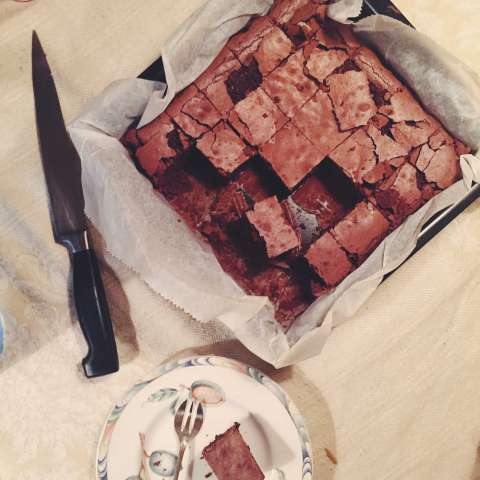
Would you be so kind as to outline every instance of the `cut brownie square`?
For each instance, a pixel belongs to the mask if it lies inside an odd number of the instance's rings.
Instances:
[[[315,34],[316,45],[323,47],[325,49],[347,49],[347,46],[342,38],[336,29],[331,22],[324,22]]]
[[[232,51],[239,60],[243,63],[247,62],[254,53],[258,50],[259,46],[266,34],[273,30],[274,24],[271,19],[266,16],[262,16],[260,17],[256,17],[247,24],[245,28],[232,37],[227,43],[227,47]]]
[[[292,121],[298,128],[317,148],[319,152],[325,156],[329,155],[333,150],[350,136],[352,132],[340,132],[333,111],[333,107],[329,97],[325,92],[319,90],[299,111],[295,116]]]
[[[286,332],[291,327],[297,317],[305,311],[312,302],[312,298],[311,293],[306,285],[305,278],[300,278],[289,268],[283,268],[274,266],[270,266],[251,278],[249,282],[250,288],[250,293],[262,296],[267,296],[273,305],[276,313],[276,320]]]
[[[175,166],[171,166],[161,173],[154,177],[154,183],[156,187],[191,228],[196,229],[209,219],[210,215],[210,209],[215,199],[215,191],[211,186],[204,183],[193,175],[186,171]]]
[[[360,43],[353,32],[351,25],[337,23],[333,26],[345,43],[349,50],[355,50],[361,47]]]
[[[311,0],[277,0],[274,4],[269,14],[270,18],[271,18],[276,22],[280,24],[284,24],[290,21],[299,21],[307,19],[300,17],[298,18],[294,18],[296,14],[298,15],[306,7],[309,13],[311,6],[320,2],[311,2]]]
[[[338,68],[342,66],[349,58],[346,52],[342,50],[325,50],[317,48],[311,52],[307,62],[306,67],[310,75],[314,77],[321,82],[322,82]]]
[[[164,113],[171,118],[173,118],[180,114],[184,105],[190,100],[198,94],[199,90],[193,83],[187,87],[175,95],[175,96],[166,108]]]
[[[324,159],[324,155],[316,149],[314,145],[290,122],[285,127],[280,130],[271,140],[260,147],[261,154],[269,163],[277,174],[288,188],[292,189],[316,166]]]
[[[454,145],[454,140],[443,128],[439,128],[430,138],[428,143],[431,148],[437,151],[441,146],[446,145]]]
[[[363,175],[363,181],[368,185],[366,186],[372,188],[381,182],[389,178],[394,174],[395,170],[400,163],[400,159],[403,165],[407,161],[407,157],[399,157],[393,160],[394,166],[391,161],[381,162],[379,163],[367,173]]]
[[[226,123],[221,122],[212,130],[206,133],[197,143],[197,147],[223,175],[227,175],[231,173],[250,158],[253,152],[236,134]]]
[[[197,86],[208,98],[224,118],[234,105],[227,91],[226,82],[227,78],[233,71],[241,68],[241,64],[231,51],[226,46],[220,53],[212,63],[205,71],[195,82]]]
[[[161,160],[170,160],[175,158],[188,149],[189,145],[187,138],[180,132],[175,127],[168,117],[162,115],[153,122],[144,127],[137,132],[138,138],[149,141],[145,145],[139,146],[136,151],[136,157],[139,164],[146,174],[151,176],[155,174],[159,168],[162,169],[166,168],[166,164]],[[152,137],[153,131],[155,133]]]
[[[353,265],[345,252],[335,239],[331,233],[327,232],[315,242],[311,246],[307,252],[305,257],[311,266],[323,281],[329,286],[337,286],[353,269]]]
[[[375,146],[372,140],[363,129],[359,129],[343,143],[336,148],[329,156],[336,164],[340,166],[347,175],[357,184],[363,184],[364,176],[376,166],[377,162],[377,158],[375,154]]]
[[[244,137],[251,145],[260,145],[266,142],[282,128],[287,123],[288,119],[279,109],[268,95],[267,95],[260,86],[257,90],[248,94],[245,99],[235,105],[235,111],[238,116],[240,124],[238,123],[230,116],[230,120],[232,124]]]
[[[232,38],[227,45],[242,63],[248,63],[252,56],[257,60],[260,72],[264,75],[266,75],[276,68],[293,50],[293,44],[281,29],[274,25],[268,17],[260,17],[254,19],[247,30],[243,30]]]
[[[415,99],[405,88],[390,96],[390,105],[385,106],[380,109],[380,112],[386,115],[395,122],[410,121],[414,121],[419,122],[427,119],[428,115],[426,113]]]
[[[461,176],[461,172],[457,154],[454,147],[451,145],[444,145],[436,151],[423,169],[424,174],[427,181],[435,183],[440,189],[445,189],[457,181]]]
[[[420,147],[413,149],[409,157],[409,161],[418,168],[422,172],[426,169],[435,153],[435,150],[431,149],[429,145],[425,144]]]
[[[282,23],[282,28],[292,40],[297,48],[314,37],[320,27],[319,22],[323,21],[326,15],[327,5],[310,2],[295,11],[293,16],[286,23]]]
[[[341,246],[348,252],[357,256],[360,263],[364,260],[381,242],[387,235],[390,226],[388,221],[376,207],[366,200],[357,205],[353,211],[337,224],[333,230],[333,235]]]
[[[165,112],[186,134],[195,139],[197,139],[220,121],[221,117],[219,112],[203,93],[193,84],[184,90],[170,103]]]
[[[347,214],[361,198],[360,194],[351,181],[340,168],[327,157],[291,196],[286,203],[290,211],[296,230],[301,234],[302,246],[307,247],[324,232],[333,226]]]
[[[353,59],[355,63],[361,70],[365,72],[368,77],[369,81],[373,83],[379,90],[385,92],[386,96],[385,100],[388,100],[395,93],[400,91],[404,88],[398,79],[385,67],[383,65],[375,53],[367,47],[362,47],[352,52]]]
[[[427,121],[421,121],[413,123],[401,122],[393,125],[390,130],[395,140],[399,143],[407,146],[411,148],[417,147],[427,143],[430,137],[433,135],[437,128],[437,126]]]
[[[396,141],[388,134],[389,132],[384,133],[372,125],[370,125],[366,131],[375,144],[375,149],[379,162],[383,162],[398,157],[402,157],[408,155],[410,151],[410,146]]]
[[[257,50],[253,55],[258,63],[260,72],[266,76],[276,68],[283,60],[289,56],[293,49],[293,44],[283,31],[277,27],[275,27],[267,33],[261,41]]]
[[[348,71],[342,74],[334,74],[329,77],[327,83],[330,88],[330,97],[333,103],[336,115],[340,124],[341,130],[347,130],[367,124],[370,119],[376,114],[377,110],[376,106],[370,92],[368,78],[364,72],[352,71]]]
[[[212,217],[216,221],[224,225],[237,221],[249,210],[253,207],[254,203],[259,202],[267,198],[273,193],[262,177],[252,168],[247,168],[235,174],[231,182],[220,191],[214,204],[211,211]]]
[[[306,101],[314,95],[317,89],[316,84],[304,74],[304,59],[302,51],[298,51],[290,57],[286,63],[280,66],[269,75],[263,82],[263,87],[266,92],[285,114],[291,118]]]
[[[287,212],[278,201],[277,197],[271,197],[255,204],[253,210],[245,213],[250,223],[265,243],[267,254],[269,258],[274,258],[300,246],[300,241],[287,215]]]
[[[207,131],[215,126],[221,119],[219,112],[216,109],[203,93],[200,92],[183,106],[182,111],[178,116],[174,117],[174,120],[186,134],[194,138],[198,138]]]
[[[137,130],[137,138],[141,144],[145,144],[156,135],[160,135],[164,137],[170,133],[174,128],[170,117],[164,112],[152,121],[146,125]]]
[[[223,434],[216,436],[215,440],[203,449],[202,456],[207,462],[212,469],[218,480],[263,480],[265,477],[251,452],[249,447],[244,440],[239,430],[240,425],[236,423]]]
[[[405,163],[393,176],[380,186],[375,194],[375,198],[379,207],[393,214],[392,223],[395,225],[400,225],[406,217],[418,209],[423,201],[422,192],[418,185],[417,176],[418,170],[409,163]]]

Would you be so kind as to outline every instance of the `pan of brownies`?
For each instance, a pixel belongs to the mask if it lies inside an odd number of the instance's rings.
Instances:
[[[252,0],[240,5],[228,0],[212,0],[182,25],[163,49],[166,76],[160,58],[141,77],[168,83],[167,95],[162,97],[162,85],[136,80],[115,83],[70,129],[82,156],[83,179],[87,191],[86,212],[105,239],[107,249],[134,270],[156,291],[200,321],[218,319],[253,352],[278,367],[318,354],[333,327],[350,318],[388,273],[398,267],[415,247],[421,247],[479,195],[478,186],[469,191],[465,163],[470,161],[473,177],[477,158],[470,154],[463,131],[454,136],[451,118],[442,122],[432,114],[435,104],[426,109],[399,74],[353,33],[354,27],[334,22],[328,15],[328,4],[319,0]],[[221,35],[211,26],[231,23]],[[428,224],[418,238],[420,229],[435,212],[442,212]],[[406,26],[407,35],[419,36]]]
[[[313,1],[285,1],[276,1],[267,15],[253,18],[245,28],[231,38],[207,70],[189,86],[178,94],[163,113],[142,128],[132,128],[122,138],[139,168],[191,228],[200,234],[209,243],[222,267],[248,294],[268,297],[274,306],[276,319],[285,331],[317,299],[328,294],[367,259],[377,246],[409,216],[431,199],[461,178],[459,157],[470,149],[450,135],[435,117],[426,112],[411,92],[380,60],[375,53],[357,40],[350,27],[333,22],[326,17],[327,5]]]

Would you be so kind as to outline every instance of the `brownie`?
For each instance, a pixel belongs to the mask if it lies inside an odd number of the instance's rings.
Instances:
[[[221,266],[247,294],[268,297],[275,310],[275,318],[284,330],[288,330],[296,319],[315,299],[328,294],[362,263],[385,238],[426,202],[461,178],[459,157],[470,152],[469,148],[450,135],[436,118],[426,112],[415,96],[380,60],[375,53],[356,38],[351,27],[326,18],[327,0],[276,0],[266,16],[254,16],[242,30],[231,37],[211,64],[193,83],[177,94],[164,112],[141,129],[130,128],[121,139],[139,169],[180,215],[211,247]]]
[[[417,179],[418,171],[409,163],[405,163],[392,177],[379,187],[375,195],[378,204],[381,208],[390,212],[393,216],[392,222],[396,225],[402,223],[405,218],[416,210],[421,205],[423,198],[422,191]]]
[[[241,165],[249,159],[253,152],[235,133],[228,124],[221,122],[205,134],[197,143],[198,148],[212,163],[221,173],[226,175],[233,172]]]
[[[344,249],[351,254],[357,257],[360,262],[374,250],[386,236],[389,230],[390,226],[388,221],[374,205],[368,201],[363,201],[356,206],[350,213],[335,226],[332,232],[335,238]]]
[[[216,222],[225,226],[241,219],[246,212],[251,209],[255,202],[260,202],[270,196],[273,191],[260,175],[251,167],[238,172],[226,186],[218,192],[215,202],[211,210],[211,215]]]
[[[332,110],[332,104],[328,95],[324,92],[320,90],[309,100],[303,105],[295,116],[292,121],[297,128],[311,141],[319,152],[324,156],[330,154],[334,148],[341,144],[351,135],[351,132],[342,132],[339,130],[338,123]]]
[[[269,140],[287,123],[288,119],[261,87],[250,93],[241,101],[235,105],[234,110],[237,117],[230,117],[230,122],[243,137],[252,145],[261,145]]]
[[[274,3],[268,17],[273,19],[277,23],[284,24],[292,20],[296,13],[300,11],[310,4],[311,6],[315,6],[318,2],[312,2],[309,0],[279,0]]]
[[[188,140],[185,136],[173,123],[166,115],[162,114],[152,122],[137,131],[137,139],[140,143],[137,147],[135,154],[139,165],[147,175],[152,176],[156,173],[158,168],[165,168],[165,161],[173,160],[180,154],[187,150],[189,146]],[[132,147],[132,143],[128,144]]]
[[[236,423],[222,434],[216,436],[215,440],[203,449],[202,456],[210,466],[218,480],[263,480],[265,477],[241,434],[239,430],[240,424]]]
[[[292,123],[288,123],[285,127],[280,130],[271,140],[260,147],[260,153],[271,166],[275,172],[289,189],[293,188],[316,166],[324,159],[324,156],[302,132]]]
[[[227,90],[226,80],[233,71],[237,71],[241,68],[241,64],[230,49],[225,46],[209,67],[195,80],[195,84],[206,96],[224,118],[225,118],[234,105],[232,100]]]
[[[342,50],[326,50],[315,48],[310,55],[306,65],[309,74],[321,82],[322,82],[336,70],[343,65],[349,60],[348,54]]]
[[[400,82],[381,62],[372,50],[365,47],[358,48],[357,44],[353,46],[355,50],[352,54],[352,58],[355,64],[364,72],[365,72],[370,82],[378,91],[383,93],[384,101],[389,101],[392,95],[404,89],[404,88]],[[349,30],[342,26],[342,36],[345,38],[345,33]],[[350,41],[349,49],[352,45]]]
[[[328,78],[328,84],[330,88],[330,96],[333,103],[336,116],[338,118],[341,130],[347,130],[367,124],[370,119],[377,111],[376,106],[371,94],[367,75],[363,72],[352,70],[344,73],[340,73],[332,75]]]
[[[276,197],[271,197],[255,204],[252,210],[246,213],[247,219],[265,243],[267,254],[269,258],[274,258],[300,246],[300,241],[288,217],[288,209],[284,209]]]
[[[191,228],[198,229],[203,223],[209,219],[211,208],[216,196],[216,192],[212,186],[207,184],[197,177],[183,169],[174,166],[170,166],[161,174],[154,177],[154,185],[165,197],[176,211],[181,215]]]
[[[393,125],[390,129],[391,134],[396,141],[406,146],[410,149],[416,147],[427,144],[430,138],[435,132],[437,128],[432,122],[424,121],[414,122],[414,124],[403,121]]]
[[[227,43],[227,47],[235,56],[240,62],[245,63],[257,52],[263,40],[273,29],[275,25],[271,19],[266,16],[259,17],[253,17],[252,19],[245,28],[231,38]]]
[[[308,250],[305,257],[309,263],[325,283],[330,286],[335,286],[345,278],[353,269],[353,265],[345,251],[329,231],[312,244]]]
[[[293,43],[281,29],[277,27],[273,27],[263,38],[258,47],[258,50],[253,55],[259,65],[259,69],[262,75],[267,75],[273,71],[285,59],[289,56],[293,49]]]
[[[294,322],[297,316],[304,312],[312,302],[313,298],[310,292],[308,277],[300,278],[297,272],[292,268],[285,268],[281,266],[270,266],[253,276],[250,283],[251,287],[250,293],[268,297],[274,307],[276,314],[276,320],[286,332]]]
[[[380,112],[385,114],[395,122],[410,121],[418,122],[426,119],[427,115],[420,105],[407,90],[403,89],[393,94],[390,98],[390,105],[381,108]]]
[[[410,146],[401,142],[396,141],[389,133],[388,131],[383,131],[378,129],[372,125],[370,125],[367,130],[368,136],[372,139],[375,146],[375,151],[379,161],[382,162],[390,160],[394,158],[406,156],[410,150]]]
[[[287,61],[276,69],[269,75],[265,79],[262,85],[265,91],[285,114],[291,118],[306,101],[314,95],[317,89],[316,84],[304,74],[304,60],[303,52],[300,50],[290,56]]]
[[[357,184],[361,184],[364,180],[365,175],[377,165],[377,158],[375,145],[371,137],[366,133],[364,129],[358,129],[355,133],[330,153],[330,158],[343,169],[346,174]]]

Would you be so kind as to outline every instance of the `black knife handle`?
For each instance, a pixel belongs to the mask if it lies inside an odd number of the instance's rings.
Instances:
[[[78,319],[88,346],[88,353],[82,362],[85,374],[89,378],[105,375],[118,371],[119,363],[115,340],[104,289],[95,253],[91,248],[71,253],[73,273],[73,291]]]

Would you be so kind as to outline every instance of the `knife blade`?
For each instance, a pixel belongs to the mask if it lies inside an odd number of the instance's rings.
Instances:
[[[47,59],[35,30],[32,35],[32,74],[37,131],[43,168],[49,199],[49,208],[54,238],[56,242],[66,247],[69,253],[72,267],[72,285],[78,319],[88,346],[88,352],[82,363],[86,377],[94,377],[116,372],[119,367],[118,357],[115,340],[102,280],[94,250],[89,243],[84,209],[85,205],[81,180],[81,161],[66,129],[57,92]]]

